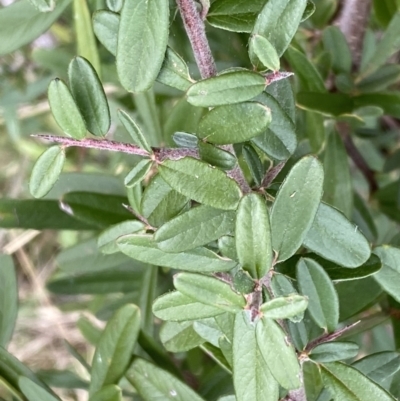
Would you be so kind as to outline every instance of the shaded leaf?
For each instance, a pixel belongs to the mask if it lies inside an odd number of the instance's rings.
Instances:
[[[118,386],[114,385],[107,385],[100,390],[95,393],[90,397],[89,401],[118,401],[122,400],[122,391]]]
[[[162,327],[160,331],[160,339],[164,346],[167,351],[172,352],[184,352],[197,347],[205,342],[203,338],[197,334],[193,327],[193,322],[166,322]]]
[[[131,188],[137,185],[142,181],[143,181],[149,172],[151,168],[153,163],[152,161],[147,159],[143,159],[131,170],[125,178],[124,183],[126,187]]]
[[[220,168],[226,170],[230,170],[234,168],[237,163],[237,159],[232,153],[206,142],[200,141],[198,143],[199,154],[202,160],[212,165]]]
[[[41,386],[36,383],[30,379],[26,377],[21,376],[18,381],[20,389],[21,389],[22,393],[26,396],[29,401],[36,401],[40,399],[42,401],[56,401],[61,399],[52,394],[47,391]]]
[[[340,29],[336,26],[329,26],[323,31],[322,38],[325,49],[331,54],[333,72],[337,73],[350,73],[352,65],[352,55],[348,44],[346,38]]]
[[[356,357],[359,351],[359,347],[356,343],[335,341],[337,342],[329,342],[323,343],[318,345],[312,349],[309,355],[311,359],[317,362],[322,363],[333,362],[342,360],[351,359]]]

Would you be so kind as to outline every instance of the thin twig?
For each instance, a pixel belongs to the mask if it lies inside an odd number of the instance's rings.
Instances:
[[[217,72],[215,62],[211,52],[205,32],[205,26],[200,14],[197,9],[194,0],[177,0],[177,2],[187,34],[189,38],[198,67],[202,78],[205,79],[214,76]]]

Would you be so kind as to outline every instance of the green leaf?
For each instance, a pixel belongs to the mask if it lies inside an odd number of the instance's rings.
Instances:
[[[237,159],[232,153],[206,142],[200,141],[198,143],[199,154],[202,160],[212,165],[225,170],[230,170],[234,168],[237,163]]]
[[[274,71],[280,71],[280,62],[279,57],[275,49],[271,43],[264,36],[258,35],[254,35],[250,38],[249,47],[249,55],[253,65],[260,69],[268,69]]]
[[[297,103],[299,107],[308,110],[317,112],[329,117],[333,116],[337,117],[343,114],[351,114],[356,106],[355,105],[352,98],[348,95],[343,93],[329,93],[307,92],[299,92],[297,95]]]
[[[197,347],[205,342],[203,338],[197,334],[193,327],[193,322],[166,322],[162,327],[160,331],[160,339],[164,346],[167,351],[172,352],[184,352]]]
[[[359,347],[356,343],[335,341],[336,342],[328,342],[320,344],[313,348],[309,354],[310,358],[315,361],[319,363],[323,363],[332,362],[354,358],[358,355]]]
[[[386,90],[392,85],[396,83],[400,80],[400,66],[393,64],[389,64],[381,67],[374,73],[366,77],[357,83],[357,87],[360,92],[377,92]]]
[[[236,221],[236,230],[235,234],[238,259],[244,270],[247,270],[253,278],[260,278],[264,277],[272,266],[273,255],[271,241],[271,233],[268,209],[264,200],[258,194],[249,194],[241,199],[237,212]]]
[[[181,321],[202,319],[215,316],[224,312],[221,309],[199,302],[194,301],[193,299],[177,291],[173,291],[163,295],[161,297],[157,298],[153,305],[153,312],[156,317],[166,321]]]
[[[297,146],[297,142],[295,126],[292,120],[283,108],[273,96],[267,93],[262,93],[256,100],[265,105],[271,110],[272,120],[266,132],[260,136],[252,138],[252,142],[266,154],[274,159],[281,160],[286,160],[293,154]]]
[[[172,136],[172,138],[175,144],[179,147],[196,149],[198,146],[198,142],[199,144],[198,138],[193,134],[192,134],[185,132],[175,132]]]
[[[186,157],[177,161],[169,160],[164,161],[159,167],[159,171],[163,179],[175,190],[183,195],[196,201],[212,207],[227,210],[236,209],[239,201],[242,195],[240,188],[234,180],[230,178],[222,171],[190,157]]]
[[[20,389],[21,389],[22,393],[26,396],[29,401],[38,401],[39,399],[42,401],[56,401],[61,399],[53,395],[47,391],[41,386],[36,383],[27,377],[21,376],[18,381]]]
[[[22,46],[31,42],[43,33],[49,29],[51,25],[55,22],[67,6],[70,4],[71,0],[59,0],[55,8],[52,12],[43,13],[35,8],[28,0],[21,0],[1,9],[0,12],[0,36],[2,39],[0,46],[0,55],[4,55],[13,52]]]
[[[311,259],[301,258],[297,265],[297,280],[301,294],[308,297],[309,301],[308,309],[313,319],[319,326],[329,332],[333,332],[337,327],[339,319],[339,301],[335,288],[328,275],[318,263]]]
[[[145,137],[139,126],[135,122],[127,113],[122,110],[118,110],[118,117],[121,122],[130,135],[134,143],[143,149],[147,150],[151,155],[152,150],[145,138]]]
[[[296,120],[296,108],[294,95],[292,86],[289,79],[284,79],[282,80],[274,81],[266,87],[265,92],[272,96],[276,100],[280,106],[293,122]]]
[[[307,5],[307,0],[268,0],[258,16],[252,32],[253,35],[259,34],[265,37],[271,44],[275,48],[278,55],[281,56],[289,46],[292,39],[297,30],[302,18]]]
[[[67,213],[79,220],[102,229],[106,228],[110,225],[119,223],[126,220],[132,219],[132,215],[123,205],[128,203],[126,198],[119,196],[101,194],[86,192],[69,192],[60,201],[61,208]]]
[[[335,362],[331,363],[328,363],[321,366],[321,374],[324,382],[337,401],[368,401],[373,400],[388,401],[392,401],[396,400],[383,389],[354,368],[339,362]]]
[[[120,252],[116,244],[116,240],[121,236],[134,233],[140,231],[144,230],[145,226],[143,222],[131,220],[130,221],[126,221],[110,227],[103,231],[99,236],[97,242],[98,247],[100,251],[104,254],[110,254]]]
[[[359,79],[367,76],[378,70],[380,67],[384,65],[389,58],[399,50],[400,46],[400,12],[396,12],[391,20],[389,25],[384,34],[381,40],[378,44],[375,51],[371,56],[368,62],[363,67]]]
[[[218,76],[196,82],[188,89],[186,94],[188,103],[198,107],[208,107],[225,105],[244,102],[253,98],[261,93],[264,89],[266,85],[265,78],[260,74],[246,70],[233,71],[222,73]]]
[[[220,238],[221,236],[229,234],[233,232],[235,215],[234,211],[226,211],[201,205],[188,211],[176,217],[165,224],[158,229],[154,237],[157,244],[160,249],[166,252],[172,252],[176,253],[186,251],[209,243]]]
[[[250,33],[252,30],[258,14],[261,10],[265,3],[265,0],[254,0],[250,2],[239,2],[235,0],[217,0],[212,3],[207,16],[207,22],[213,26],[218,28],[236,32],[246,32]]]
[[[399,302],[400,302],[400,265],[399,261],[400,255],[400,249],[386,245],[374,249],[374,253],[379,256],[381,260],[383,265],[381,270],[376,274],[373,277],[379,284],[383,289],[386,292]]]
[[[153,163],[151,160],[147,159],[143,159],[131,170],[125,178],[124,183],[126,187],[131,188],[137,185],[142,181],[143,181],[149,172],[151,168]]]
[[[315,154],[319,154],[324,147],[326,142],[326,129],[324,123],[324,118],[320,113],[309,111],[305,111],[305,123],[307,127],[307,135],[310,143],[311,151]]]
[[[77,139],[83,139],[86,135],[87,130],[84,120],[72,95],[65,83],[57,78],[50,82],[48,93],[48,98],[51,110],[55,120],[60,127],[67,135]]]
[[[69,65],[68,72],[70,86],[72,94],[84,120],[87,128],[89,132],[96,136],[105,136],[110,128],[111,121],[108,103],[103,87],[95,70],[89,61],[81,57],[75,57]]]
[[[92,65],[96,72],[100,75],[101,68],[99,55],[95,38],[93,31],[91,16],[87,0],[73,0],[74,19],[77,44],[77,54],[85,58]]]
[[[326,93],[325,85],[323,79],[318,71],[312,62],[300,51],[293,47],[289,47],[285,55],[288,61],[300,83],[301,90],[306,91],[321,93]]]
[[[359,360],[352,364],[352,366],[371,379],[380,385],[385,388],[389,381],[389,385],[394,374],[396,374],[400,369],[400,356],[398,352],[389,351],[385,351],[370,355],[369,355]]]
[[[167,253],[159,249],[156,243],[151,236],[141,235],[130,235],[120,238],[117,242],[118,246],[121,251],[134,259],[150,264],[167,267],[175,269],[199,272],[205,272],[228,271],[236,266],[236,262],[228,259],[222,258],[213,252],[205,248],[199,248],[177,254]]]
[[[263,133],[267,128],[271,121],[271,112],[269,108],[259,103],[253,102],[246,102],[232,105],[217,107],[206,113],[200,121],[198,131],[198,137],[206,140],[212,143],[223,145],[228,144],[244,142]]]
[[[135,93],[144,92],[151,88],[159,73],[162,65],[167,47],[167,43],[169,34],[169,4],[168,0],[152,0],[136,2],[125,1],[121,13],[121,18],[118,35],[118,40],[116,61],[118,74],[121,84],[127,91]]]
[[[311,227],[307,233],[303,243],[305,247],[326,259],[348,268],[354,268],[360,266],[368,260],[371,254],[370,246],[365,238],[349,220],[339,211],[321,202]]]
[[[182,211],[189,201],[189,198],[172,189],[163,179],[160,175],[156,175],[150,182],[150,183],[146,188],[142,197],[141,206],[142,215],[148,220],[151,225],[158,227],[170,220]]]
[[[146,401],[153,401],[157,399],[167,401],[185,401],[189,400],[194,401],[204,401],[201,397],[196,394],[191,388],[177,379],[176,377],[169,373],[142,359],[137,358],[130,367],[126,375],[127,379],[135,388],[141,397]]]
[[[54,146],[47,149],[39,158],[36,162],[32,170],[32,173],[29,185],[30,193],[36,198],[40,198],[46,195],[50,190],[58,179],[63,167],[65,160],[65,150],[59,146]]]
[[[192,85],[194,81],[191,77],[189,73],[189,68],[185,62],[173,49],[168,46],[162,66],[160,71],[157,77],[157,81],[166,85],[176,88],[180,90],[185,91]]]
[[[82,222],[75,219],[60,210],[58,201],[50,200],[28,200],[6,199],[0,199],[0,227],[5,228],[18,228],[35,229],[39,230],[44,229],[67,230],[91,230],[96,228],[96,225]]]
[[[285,389],[295,389],[299,388],[301,384],[300,379],[300,367],[294,347],[287,340],[287,336],[277,323],[270,319],[264,317],[257,323],[256,332],[257,344],[264,359],[276,381]]]
[[[312,225],[322,196],[323,176],[323,170],[321,165],[314,157],[308,156],[303,158],[295,164],[285,179],[279,190],[272,208],[271,215],[272,244],[274,249],[278,254],[278,260],[283,261],[289,258],[298,250]],[[291,216],[290,220],[287,216]]]
[[[345,216],[349,218],[352,214],[353,204],[353,195],[352,178],[350,172],[346,149],[338,132],[331,132],[328,138],[326,145],[323,166],[324,164],[324,189],[323,200],[343,212]]]
[[[112,11],[115,12],[120,12],[121,9],[123,5],[124,1],[125,0],[106,0],[107,7]]]
[[[243,157],[246,162],[247,166],[248,166],[253,179],[256,185],[259,187],[261,186],[265,173],[265,169],[260,157],[252,145],[248,143],[243,145],[242,152]]]
[[[270,319],[285,319],[290,318],[304,312],[308,305],[308,301],[305,297],[297,295],[294,295],[286,297],[279,297],[265,303],[261,305],[260,310],[265,318]]]
[[[236,242],[234,237],[228,236],[222,236],[218,241],[218,247],[222,255],[233,260],[238,260],[236,249]]]
[[[375,106],[379,107],[384,110],[384,113],[397,118],[400,118],[400,92],[396,91],[390,91],[392,92],[375,93],[369,94],[365,94],[354,97],[354,108],[360,108],[366,106]]]
[[[16,274],[13,262],[12,257],[8,255],[0,254],[0,346],[6,347],[11,339],[13,333],[18,311],[18,291]]]
[[[55,1],[53,0],[30,0],[31,4],[38,10],[41,12],[49,12],[54,10],[55,6]]]
[[[112,384],[116,384],[124,374],[130,360],[139,333],[140,325],[140,311],[134,304],[127,304],[115,313],[115,315],[110,319],[99,340],[96,349],[93,359],[91,373],[91,381],[88,394],[92,395],[106,385]]]
[[[256,332],[254,323],[250,322],[246,312],[236,313],[233,338],[233,379],[237,401],[277,401],[279,394],[279,388],[278,384],[274,379],[261,353],[256,340]]]
[[[103,45],[107,50],[115,56],[117,52],[118,34],[119,27],[120,21],[120,15],[110,11],[104,10],[97,10],[93,15],[93,28],[94,32],[98,39]]]
[[[233,291],[229,284],[213,277],[198,274],[188,273],[179,273],[174,276],[174,285],[177,290],[196,301],[230,312],[234,312],[242,310],[246,304],[246,302],[243,296]]]
[[[328,26],[323,32],[322,37],[323,43],[325,48],[331,56],[332,62],[332,68],[335,73],[350,73],[352,65],[352,55],[345,36],[340,29],[336,26]]]
[[[122,391],[118,386],[114,385],[109,385],[104,387],[100,390],[95,393],[90,397],[89,401],[121,401],[122,399]]]

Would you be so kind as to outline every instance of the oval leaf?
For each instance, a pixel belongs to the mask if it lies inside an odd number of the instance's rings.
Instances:
[[[367,240],[349,220],[340,212],[334,208],[321,202],[318,209],[313,222],[303,241],[303,245],[307,248],[326,259],[336,263],[341,266],[350,268],[354,268],[360,266],[368,260],[371,254],[371,250]]]
[[[36,162],[33,168],[29,185],[30,193],[36,198],[42,198],[49,192],[59,178],[65,161],[65,151],[62,147],[54,146],[45,151]]]
[[[271,112],[269,108],[259,103],[253,102],[246,102],[232,105],[217,107],[208,112],[200,121],[198,133],[198,137],[213,143],[221,145],[244,142],[263,133],[267,128],[271,121]]]
[[[318,345],[312,349],[309,355],[311,359],[315,361],[320,363],[333,362],[342,360],[351,359],[356,357],[359,351],[359,347],[356,343],[348,342],[338,342],[328,342]]]
[[[285,389],[294,389],[299,388],[301,384],[300,379],[300,366],[294,348],[286,339],[286,334],[277,323],[270,319],[263,318],[257,323],[256,330],[257,344],[263,357],[276,381]]]
[[[225,170],[230,170],[234,168],[237,163],[237,159],[232,153],[206,142],[200,141],[198,143],[199,154],[202,160],[207,163]]]
[[[278,260],[283,261],[289,258],[298,250],[314,220],[322,196],[323,178],[323,170],[321,165],[314,157],[308,156],[303,158],[295,164],[285,179],[279,190],[272,208],[271,215],[272,240],[273,248],[278,254]]]
[[[249,47],[249,52],[252,63],[259,69],[268,69],[274,71],[279,71],[280,67],[280,62],[279,57],[275,49],[271,43],[264,36],[258,35],[254,35],[250,38]],[[259,65],[261,62],[261,66]]]
[[[230,312],[240,311],[247,304],[243,296],[233,291],[229,284],[213,277],[190,273],[179,273],[174,276],[174,285],[177,290],[196,301]]]
[[[186,94],[188,102],[197,107],[207,107],[218,106],[236,103],[244,102],[253,98],[262,92],[266,85],[265,78],[261,75],[257,73],[243,70],[244,71],[235,71],[223,73],[221,75],[200,81],[192,85],[188,90]]]
[[[177,291],[174,291],[163,295],[161,297],[157,298],[153,305],[153,312],[156,317],[166,321],[181,321],[202,319],[215,316],[225,312],[220,309],[197,301]]]
[[[194,330],[193,326],[193,322],[166,322],[163,326],[160,331],[160,339],[164,346],[167,351],[172,352],[184,352],[197,347],[206,341]]]
[[[152,161],[147,159],[143,159],[131,170],[125,178],[124,183],[126,187],[131,188],[135,186],[141,182],[146,176],[149,172],[152,166]]]
[[[119,309],[109,321],[100,338],[97,345],[93,360],[91,372],[91,381],[89,389],[89,393],[92,395],[106,385],[113,384],[117,384],[124,373],[129,363],[139,333],[141,320],[140,317],[140,312],[137,306],[129,304]]]
[[[121,13],[121,18],[118,36],[117,55],[116,59],[118,76],[122,85],[127,91],[135,93],[144,92],[151,88],[159,73],[162,65],[167,47],[169,32],[169,0],[149,0],[139,2],[125,1]]]
[[[93,15],[93,29],[98,39],[103,45],[107,50],[115,56],[117,52],[118,34],[119,27],[120,21],[120,15],[110,11],[104,10],[97,10]]]
[[[269,319],[285,319],[290,318],[304,312],[308,305],[308,301],[306,297],[296,295],[285,297],[279,297],[265,303],[261,305],[260,310],[263,314],[263,316]]]
[[[205,248],[199,248],[176,254],[167,253],[159,249],[156,243],[151,236],[141,235],[129,235],[119,239],[117,242],[120,251],[137,260],[154,265],[162,266],[182,270],[201,272],[207,272],[228,271],[235,267],[237,263],[231,260],[222,258],[213,252]]]
[[[168,222],[158,229],[154,237],[159,248],[164,251],[177,253],[205,245],[223,236],[231,233],[234,229],[234,223],[235,213],[231,211],[226,211],[201,205],[201,206],[194,208],[187,212],[176,217]]]
[[[225,210],[236,209],[239,201],[242,195],[240,188],[234,180],[229,178],[225,173],[204,163],[192,158],[187,157],[176,161],[171,160],[167,160],[159,166],[159,172],[166,182],[174,189],[181,194],[206,205]]]
[[[311,259],[301,258],[297,265],[297,280],[301,293],[309,298],[309,304],[308,309],[314,321],[322,328],[332,333],[336,329],[339,319],[339,302],[337,293],[328,275],[319,264]]]
[[[239,204],[236,220],[236,248],[238,257],[243,269],[248,271],[254,278],[261,278],[271,269],[273,255],[271,241],[271,234],[268,210],[265,202],[259,195],[253,194],[249,194],[242,198]]]
[[[236,396],[235,400],[242,401],[277,401],[279,394],[279,388],[278,384],[274,379],[264,359],[261,355],[256,340],[256,333],[254,324],[250,322],[246,312],[236,314],[234,327],[233,340],[233,379]]]
[[[96,136],[105,136],[110,128],[111,121],[108,103],[103,87],[95,70],[88,60],[81,57],[75,57],[69,65],[68,73],[71,92],[86,124],[87,130]]]
[[[57,123],[66,134],[76,139],[83,139],[86,135],[87,132],[85,122],[71,93],[65,83],[57,78],[50,83],[48,91],[48,99],[52,113]]]

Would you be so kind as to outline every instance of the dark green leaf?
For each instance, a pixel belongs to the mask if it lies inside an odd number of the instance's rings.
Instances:
[[[222,171],[197,160],[192,158],[187,157],[176,161],[170,160],[166,160],[159,166],[159,170],[162,177],[174,190],[198,202],[212,207],[226,210],[235,209],[242,195],[240,188],[234,180],[230,178]]]
[[[264,200],[258,194],[249,194],[242,198],[239,204],[236,220],[236,230],[235,234],[236,240],[236,248],[239,261],[245,271],[246,269],[253,278],[262,278],[269,270],[272,266],[273,255],[271,241],[271,233],[268,209]]]
[[[36,383],[27,377],[21,376],[18,381],[20,389],[21,389],[22,393],[26,396],[29,401],[39,401],[37,400],[46,401],[56,401],[61,399],[53,395],[47,391],[41,386]]]
[[[271,43],[263,36],[257,34],[250,37],[249,48],[249,54],[253,64],[259,69],[268,69],[274,71],[279,71],[280,67],[280,62],[279,57],[275,49]]]
[[[203,303],[194,301],[193,299],[177,291],[170,292],[156,299],[153,305],[153,313],[160,319],[168,321],[174,321],[197,320],[215,316],[224,312],[219,308],[207,305]]]
[[[163,326],[160,331],[160,339],[164,346],[167,351],[172,352],[184,352],[197,347],[206,341],[200,336],[199,336],[193,328],[193,322],[166,322]]]
[[[323,164],[324,166],[324,189],[323,200],[327,203],[343,212],[345,216],[349,218],[352,214],[353,204],[353,196],[352,179],[350,172],[346,149],[338,132],[331,132],[327,141]]]
[[[123,307],[110,319],[99,340],[93,359],[91,373],[91,381],[89,391],[90,396],[94,394],[106,385],[118,383],[128,366],[139,333],[140,325],[140,311],[135,305],[129,304]]]
[[[339,320],[339,301],[335,288],[328,275],[319,264],[311,259],[301,258],[297,265],[297,279],[301,294],[306,295],[309,299],[309,304],[308,309],[313,319],[319,327],[323,328],[329,332],[333,332],[336,328]]]
[[[278,297],[265,303],[261,305],[260,310],[265,318],[272,319],[285,319],[290,318],[304,312],[308,305],[308,301],[305,297],[297,295],[294,295],[286,297]]]
[[[182,211],[189,201],[189,198],[172,189],[163,179],[159,174],[152,179],[144,192],[141,203],[141,212],[151,225],[158,227],[170,220]]]
[[[44,32],[55,22],[66,7],[70,4],[71,0],[59,0],[53,12],[43,13],[35,9],[28,0],[22,0],[1,9],[0,12],[0,36],[2,39],[0,46],[0,55],[8,54],[16,50],[22,46],[34,40]]]
[[[340,362],[333,362],[321,366],[321,374],[324,382],[334,396],[336,401],[369,401],[373,400],[388,401],[394,401],[395,399],[384,390],[357,370]]]
[[[174,276],[174,285],[177,290],[196,301],[230,312],[240,311],[247,304],[243,296],[233,291],[229,284],[213,277],[198,274],[188,273],[179,273]]]
[[[163,63],[160,71],[157,77],[157,81],[166,85],[176,88],[180,90],[185,91],[193,84],[194,80],[190,76],[188,67],[184,60],[171,48],[167,46],[167,49]]]
[[[176,253],[186,251],[209,243],[225,235],[232,233],[234,229],[234,225],[235,213],[231,211],[226,211],[201,205],[201,206],[194,208],[189,211],[178,216],[168,222],[158,229],[154,237],[159,248],[166,252],[172,252]]]
[[[293,123],[296,119],[296,108],[294,95],[293,91],[292,86],[289,79],[284,79],[273,82],[266,87],[265,92],[272,96],[279,104],[292,121]]]
[[[228,236],[222,236],[218,241],[218,247],[222,255],[233,260],[238,260],[236,249],[236,242],[234,237]]]
[[[256,100],[270,108],[272,116],[271,124],[263,135],[253,138],[252,142],[269,156],[278,160],[286,160],[293,154],[297,146],[297,140],[295,130],[295,125],[289,116],[272,95],[263,92]]]
[[[264,317],[257,323],[256,330],[257,344],[263,357],[276,381],[285,389],[295,389],[299,388],[301,384],[300,379],[300,367],[294,347],[287,341],[286,334],[277,323],[270,319]]]
[[[383,289],[399,302],[400,300],[400,249],[392,247],[386,245],[374,249],[374,253],[379,256],[383,264],[382,268],[378,273],[373,276]]]
[[[258,34],[264,36],[276,50],[280,57],[288,47],[292,39],[298,28],[307,5],[307,0],[269,0],[264,7],[258,16],[254,27],[252,33],[254,35]]]
[[[379,68],[379,70],[363,79],[357,84],[357,88],[362,92],[374,92],[383,91],[400,80],[400,65],[390,64],[389,65],[385,65]]]
[[[204,139],[212,143],[223,145],[228,144],[244,142],[263,133],[267,128],[271,121],[271,110],[267,107],[259,103],[253,102],[245,102],[232,105],[217,107],[213,109],[203,116],[200,122],[198,134],[199,138]]]
[[[218,76],[197,82],[190,87],[186,94],[188,103],[198,107],[208,107],[226,105],[236,103],[244,102],[253,98],[262,92],[266,85],[265,78],[260,74],[251,71],[243,70],[222,73]]]
[[[354,206],[353,211],[352,220],[359,228],[361,232],[365,235],[369,242],[374,242],[377,237],[377,228],[369,207],[367,207],[365,200],[361,198],[361,196],[355,191],[354,198]]]
[[[324,46],[331,56],[332,62],[332,67],[335,73],[350,73],[352,65],[352,55],[347,42],[346,38],[340,29],[336,26],[328,26],[323,32],[322,38]]]
[[[353,100],[349,95],[342,93],[328,93],[306,92],[299,92],[297,95],[297,100],[298,106],[307,110],[314,111],[322,114],[326,116],[339,116],[343,114],[350,114],[355,107]]]
[[[108,51],[112,53],[115,56],[117,52],[118,32],[120,20],[120,15],[110,11],[104,10],[97,10],[93,15],[93,29],[98,39]]]
[[[267,364],[262,356],[256,340],[256,332],[254,323],[250,322],[246,312],[236,313],[233,340],[233,378],[236,396],[237,401],[277,401],[279,393],[279,386],[272,376]]]
[[[230,271],[237,263],[228,259],[222,258],[213,252],[205,248],[199,248],[177,254],[173,254],[164,252],[159,249],[156,243],[151,236],[140,235],[129,235],[119,239],[117,242],[118,246],[121,251],[134,259],[155,265],[190,271],[203,272]]]
[[[232,153],[206,142],[198,141],[199,154],[202,160],[212,165],[220,168],[226,170],[230,170],[234,168],[237,163],[237,159]]]
[[[18,310],[18,291],[16,274],[12,258],[12,256],[0,254],[0,346],[6,347],[11,339],[13,333]]]
[[[71,92],[79,109],[81,114],[85,121],[88,131],[97,136],[105,136],[110,128],[111,121],[108,103],[103,87],[95,69],[87,60],[82,57],[75,57],[69,65],[68,73]]]
[[[20,228],[35,229],[39,230],[43,229],[86,230],[91,230],[96,229],[96,225],[79,221],[66,214],[60,209],[57,201],[49,200],[28,200],[6,199],[0,199],[0,227],[5,228]]]
[[[57,78],[50,83],[48,91],[48,99],[52,113],[57,123],[66,134],[76,139],[83,139],[86,135],[86,126],[84,120],[72,95],[65,83]]]
[[[323,170],[321,164],[313,157],[308,156],[303,158],[295,164],[281,186],[276,197],[271,213],[272,242],[273,248],[278,254],[278,260],[283,261],[289,258],[298,250],[313,222],[315,216],[322,196],[323,176]],[[291,216],[290,220],[287,216]]]
[[[129,369],[126,375],[129,382],[133,385],[140,395],[146,401],[153,401],[157,399],[168,401],[204,401],[201,397],[196,394],[191,388],[177,379],[176,377],[169,373],[142,359],[136,359]]]
[[[116,59],[118,75],[122,85],[127,91],[136,93],[143,92],[151,88],[159,73],[163,62],[168,40],[169,26],[169,4],[168,0],[152,0],[148,1],[134,2],[125,1],[121,13],[121,18],[118,35],[117,55]]]
[[[65,160],[65,151],[62,147],[54,146],[47,149],[39,158],[34,165],[29,185],[31,194],[36,198],[40,198],[46,195],[50,190],[58,179],[63,167]]]
[[[321,202],[312,225],[303,242],[304,246],[319,255],[342,266],[350,268],[358,267],[367,261],[371,254],[370,246],[365,238],[349,220],[337,210]]]
[[[323,343],[319,345],[312,349],[309,355],[311,359],[319,363],[323,363],[332,362],[355,358],[359,351],[359,347],[356,343],[346,342],[341,342],[329,342]]]
[[[184,132],[175,132],[172,137],[173,140],[178,147],[189,148],[196,149],[198,146],[198,138],[193,134],[188,133]]]
[[[261,160],[259,156],[254,148],[251,144],[247,143],[242,147],[242,153],[245,160],[249,168],[254,181],[257,186],[261,186],[265,173],[265,169]]]
[[[361,95],[354,97],[354,107],[359,108],[366,106],[376,106],[382,108],[384,111],[384,113],[397,118],[400,118],[400,93],[397,91],[390,92],[382,92],[378,93],[368,94]]]
[[[131,188],[137,185],[142,181],[143,181],[149,172],[152,166],[152,161],[147,159],[143,159],[131,170],[125,178],[124,183],[126,187]]]

